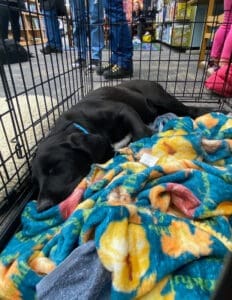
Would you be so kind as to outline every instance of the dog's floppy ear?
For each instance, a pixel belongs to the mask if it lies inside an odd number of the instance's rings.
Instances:
[[[100,135],[94,134],[73,133],[69,135],[67,141],[69,145],[70,146],[74,149],[76,149],[81,151],[85,153],[90,157],[93,162],[100,162],[105,155],[112,149],[109,142],[105,138]]]

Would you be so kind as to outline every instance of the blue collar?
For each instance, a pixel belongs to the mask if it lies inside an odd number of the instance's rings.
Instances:
[[[85,134],[89,134],[89,132],[83,127],[77,123],[73,123],[73,126],[78,129],[79,129]]]

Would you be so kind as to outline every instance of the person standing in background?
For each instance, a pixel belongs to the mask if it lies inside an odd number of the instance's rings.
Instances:
[[[88,48],[87,41],[87,36],[88,18],[90,24],[90,42],[91,51],[89,69],[94,70],[99,64],[101,60],[102,54],[102,50],[104,47],[104,34],[103,30],[104,18],[103,5],[102,0],[88,0],[89,19],[87,15],[87,10],[85,6],[85,0],[71,0],[70,4],[73,22],[73,35],[74,45],[78,52],[78,57],[73,64],[73,68],[86,67],[87,53]]]
[[[135,1],[133,5],[132,18],[132,34],[135,30],[136,32],[137,37],[141,42],[142,38],[143,30],[145,22],[145,18],[143,12],[143,8],[142,10],[141,4],[139,1]]]
[[[210,55],[210,59],[207,72],[209,76],[210,75],[216,71],[221,67],[225,65],[228,65],[231,59],[232,55],[232,1],[230,0],[224,0],[224,15],[223,22],[219,27],[216,32],[214,36],[213,42]]]
[[[39,0],[40,4],[40,8],[42,12],[44,17],[47,40],[46,46],[42,49],[39,51],[45,55],[53,53],[62,53],[62,43],[61,36],[59,28],[58,16],[63,15],[65,15],[66,11],[64,3],[64,0]]]
[[[103,75],[105,79],[116,79],[133,76],[133,65],[132,61],[133,49],[131,34],[126,18],[125,13],[123,9],[123,0],[103,0],[103,4],[105,11],[107,19],[108,17],[110,28],[109,39],[109,43],[111,52],[110,63],[102,64],[96,68],[97,75]]]
[[[77,55],[77,59],[75,61],[72,65],[73,68],[79,68],[86,67],[87,45],[87,20],[86,9],[85,0],[70,0],[70,4],[72,20],[73,30],[73,42],[76,49],[78,53]]]
[[[94,70],[98,65],[99,67],[102,57],[102,51],[104,47],[104,30],[103,32],[104,17],[103,0],[89,0],[89,10],[90,28],[91,50],[91,56],[90,69]]]
[[[210,54],[210,58],[209,62],[205,62],[208,64],[207,73],[208,76],[204,84],[205,88],[215,93],[224,97],[231,97],[232,95],[232,40],[232,0],[224,0],[224,8],[223,23],[219,27],[216,32],[214,36],[213,42]]]
[[[21,9],[25,9],[25,5],[23,0],[0,0],[0,40],[5,41],[3,40],[8,39],[8,27],[11,22],[11,26],[13,37],[16,43],[20,43],[20,25],[19,21],[20,15],[20,11]]]

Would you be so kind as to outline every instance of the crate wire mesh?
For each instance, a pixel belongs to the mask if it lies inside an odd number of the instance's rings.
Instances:
[[[69,3],[67,3],[67,14],[59,18],[62,34],[63,52],[44,55],[39,51],[46,46],[47,39],[44,22],[44,16],[36,0],[26,0],[24,9],[18,9],[21,17],[21,43],[31,56],[27,62],[0,65],[0,99],[1,103],[0,114],[0,137],[1,141],[0,160],[0,211],[1,215],[0,222],[1,240],[3,241],[9,237],[9,230],[14,230],[15,220],[20,213],[26,202],[33,197],[33,187],[30,181],[30,162],[40,141],[49,131],[59,116],[77,102],[91,90],[101,86],[118,84],[121,80],[108,81],[88,68],[73,68],[72,65],[79,56],[80,48],[75,48],[73,44],[72,18]],[[199,10],[204,12],[204,16],[200,19],[190,19],[186,20],[187,10],[179,23],[173,18],[172,23],[173,27],[176,23],[181,25],[181,39],[178,46],[170,46],[167,40],[162,42],[157,35],[157,26],[163,35],[169,23],[161,20],[157,21],[157,14],[150,20],[154,26],[155,41],[151,43],[138,45],[134,45],[133,60],[133,78],[154,80],[158,82],[169,92],[184,102],[198,105],[206,105],[230,109],[230,100],[211,93],[204,88],[204,84],[206,73],[206,66],[203,70],[198,67],[199,57],[199,47],[195,46],[193,37],[188,46],[183,45],[185,24],[190,25],[192,29],[192,37],[202,34],[205,23],[205,17],[207,10],[207,5],[201,5],[196,1],[192,1],[196,3],[194,8],[195,12]],[[110,24],[100,23],[96,26],[103,26],[105,35],[105,47],[102,53],[102,62],[109,62],[111,50],[108,31]],[[86,11],[86,27],[88,42],[87,65],[90,61],[91,51],[90,21],[88,12],[89,8],[87,0]],[[0,9],[6,8],[10,9],[9,1],[0,2]],[[127,1],[127,9],[132,10],[132,1]],[[215,5],[215,12],[221,11],[221,5]],[[12,38],[12,30],[9,28],[9,38]],[[83,26],[77,18],[77,25]],[[128,19],[128,26],[131,26],[131,19]],[[208,59],[209,51],[204,59]],[[79,47],[81,42],[79,38]]]

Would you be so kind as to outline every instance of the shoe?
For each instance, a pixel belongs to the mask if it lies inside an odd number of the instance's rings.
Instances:
[[[214,68],[215,68],[219,65],[217,64],[212,60],[208,60],[210,61],[201,61],[199,65],[200,68],[204,69],[208,69],[213,67]]]
[[[54,53],[61,53],[64,52],[60,49],[54,48],[53,47],[51,52]]]
[[[132,41],[133,45],[137,45],[141,44],[141,40],[138,36],[134,36]]]
[[[53,53],[62,53],[62,50],[60,49],[55,48],[51,47],[49,45],[47,46],[42,49],[40,49],[40,51],[42,54],[47,55]]]
[[[201,61],[199,65],[202,69],[211,67],[213,65],[212,61]]]
[[[98,75],[102,75],[104,72],[108,70],[112,67],[113,67],[113,64],[109,63],[103,63],[105,64],[100,64],[98,67],[97,65],[96,72]]]
[[[82,68],[86,67],[86,60],[81,58],[82,59],[79,59],[75,60],[75,61],[72,65],[73,68]]]
[[[126,69],[117,65],[113,65],[112,67],[104,72],[103,75],[105,79],[117,79],[122,78],[129,77],[133,75],[133,70],[131,69]]]
[[[96,68],[100,65],[100,61],[96,59],[91,59],[91,61],[87,68],[88,70],[92,71],[96,70]]]
[[[214,65],[213,66],[208,68],[207,71],[207,76],[209,76],[213,74],[215,72],[221,67]]]

